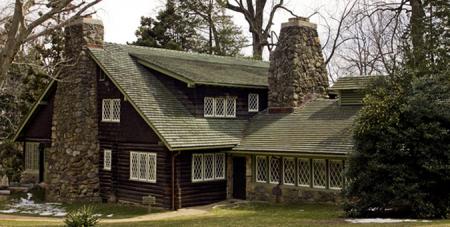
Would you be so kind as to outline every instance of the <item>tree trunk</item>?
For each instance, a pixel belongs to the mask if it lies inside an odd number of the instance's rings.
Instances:
[[[424,42],[424,24],[425,14],[422,1],[420,0],[410,0],[411,8],[411,16],[410,20],[411,32],[411,38],[413,49],[414,59],[411,63],[414,65],[420,64],[424,61],[425,57]]]
[[[263,45],[261,45],[261,40],[258,34],[252,33],[252,38],[253,54],[253,58],[258,60],[262,60],[263,49]]]

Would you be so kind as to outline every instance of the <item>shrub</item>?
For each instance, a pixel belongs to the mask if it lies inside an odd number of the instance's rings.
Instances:
[[[20,177],[23,170],[23,153],[18,148],[12,141],[5,140],[0,143],[0,177],[6,174],[11,181],[16,181],[16,182],[20,181]]]
[[[91,206],[82,206],[82,207],[74,211],[70,212],[67,216],[65,220],[65,223],[67,227],[92,227],[97,225],[98,221],[98,217],[95,216],[93,212],[93,207]]]

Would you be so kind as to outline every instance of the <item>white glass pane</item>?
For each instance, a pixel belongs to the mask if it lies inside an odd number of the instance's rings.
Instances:
[[[214,115],[214,98],[210,97],[205,97],[204,100],[204,116],[207,117],[213,117]]]
[[[277,184],[279,183],[280,173],[280,160],[277,158],[272,158],[271,156],[269,164],[269,177],[270,183]]]
[[[284,161],[283,170],[283,183],[287,185],[294,185],[295,183],[295,159],[293,158],[284,158],[283,161]]]
[[[236,98],[234,97],[227,97],[226,102],[226,117],[235,117],[236,115]]]
[[[192,159],[192,181],[199,181],[203,180],[202,163],[202,155],[200,154],[193,154]]]
[[[308,159],[298,159],[298,184],[299,186],[310,187],[311,183],[311,171],[310,160]]]
[[[313,159],[313,186],[316,188],[325,188],[326,186],[326,160],[319,159],[315,159],[314,161]]]
[[[329,160],[329,180],[330,188],[333,189],[342,189],[344,181],[344,168],[343,161],[341,160]]]
[[[215,155],[215,178],[218,179],[225,179],[225,154],[223,153],[218,153],[216,154]]]
[[[258,112],[259,110],[259,95],[257,94],[252,93],[248,95],[248,111],[251,112]]]
[[[267,162],[267,158],[263,156],[257,156],[256,159],[256,181],[259,182],[267,182]]]
[[[213,180],[214,178],[214,154],[204,154],[203,157],[204,178],[206,180]]]
[[[138,180],[139,162],[139,157],[138,153],[134,152],[130,152],[130,179]]]

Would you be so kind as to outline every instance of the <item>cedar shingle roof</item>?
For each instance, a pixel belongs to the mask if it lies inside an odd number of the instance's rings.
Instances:
[[[337,100],[318,99],[306,105],[302,108],[296,108],[293,113],[277,114],[262,112],[253,118],[250,123],[241,142],[234,150],[241,151],[253,151],[262,152],[266,151],[275,152],[285,152],[327,154],[346,154],[350,152],[353,146],[352,139],[352,128],[355,117],[360,108],[357,106],[339,106]]]
[[[104,49],[90,49],[94,58],[106,72],[120,90],[129,98],[129,102],[134,106],[141,115],[166,144],[170,150],[178,150],[199,147],[231,147],[239,143],[242,136],[242,132],[247,122],[246,120],[232,119],[223,119],[199,118],[194,117],[183,105],[176,97],[175,92],[170,90],[161,83],[158,78],[145,67],[138,63],[131,55],[148,51],[149,53],[155,49],[105,43]]]
[[[342,77],[337,80],[335,84],[331,87],[331,90],[345,90],[362,89],[366,88],[367,84],[371,82],[369,81],[379,76],[345,76],[347,77]]]

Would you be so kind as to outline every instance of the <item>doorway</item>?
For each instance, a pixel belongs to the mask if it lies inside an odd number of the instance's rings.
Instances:
[[[246,158],[244,157],[233,157],[233,197],[237,199],[246,199]]]

